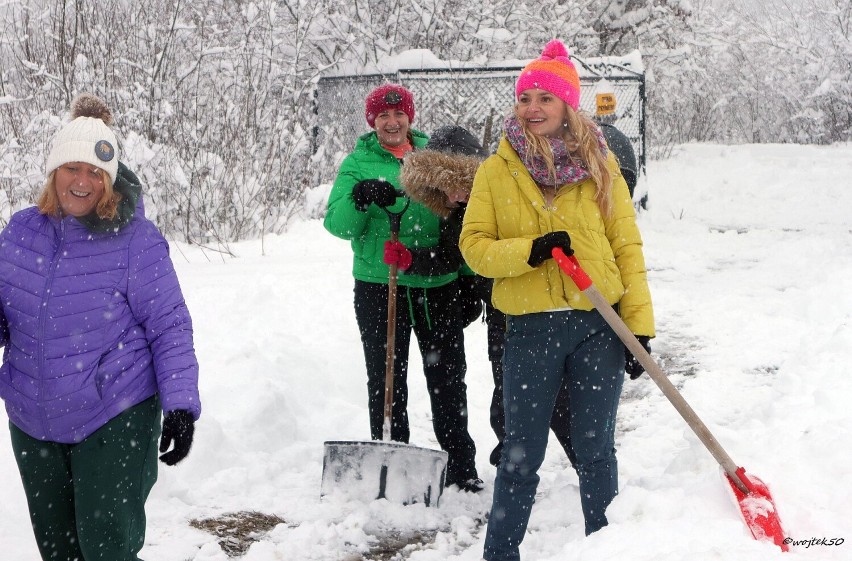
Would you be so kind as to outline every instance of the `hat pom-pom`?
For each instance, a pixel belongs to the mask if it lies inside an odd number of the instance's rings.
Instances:
[[[88,117],[100,119],[108,126],[112,125],[113,119],[111,112],[104,101],[100,98],[92,94],[86,93],[82,93],[73,100],[71,106],[71,120],[75,119],[79,117]]]
[[[563,43],[557,39],[551,39],[546,45],[542,53],[542,58],[547,58],[554,59],[558,57],[568,58],[568,53]]]

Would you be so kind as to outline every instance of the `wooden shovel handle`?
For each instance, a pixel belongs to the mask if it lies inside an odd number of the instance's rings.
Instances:
[[[739,476],[737,466],[654,360],[603,296],[596,288],[575,257],[565,255],[561,248],[553,248],[552,254],[560,268],[569,276],[592,303],[628,349],[644,368],[648,374],[721,466],[725,472],[741,491],[748,494],[749,489]]]
[[[394,372],[397,295],[398,265],[393,263],[389,266],[388,299],[387,334],[385,389],[384,401],[383,432],[382,441],[391,441],[391,431],[394,383]],[[406,197],[404,207],[396,212],[383,208],[389,219],[390,241],[394,243],[398,242],[402,217],[412,201]],[[403,191],[397,190],[397,196],[402,197],[406,196]]]
[[[398,267],[395,263],[390,265],[388,288],[387,344],[384,404],[383,441],[391,441],[391,430],[394,384],[394,366],[396,319],[397,285]],[[390,238],[391,242],[398,242],[398,233],[392,230]]]

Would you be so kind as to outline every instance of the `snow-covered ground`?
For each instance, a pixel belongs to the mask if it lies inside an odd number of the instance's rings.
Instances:
[[[852,559],[852,471],[848,447],[852,439],[852,378],[849,368],[852,345],[852,145],[821,147],[786,145],[686,145],[667,160],[648,164],[649,209],[640,215],[658,327],[653,353],[734,461],[769,484],[790,538],[809,542],[791,546],[792,554],[750,538],[728,493],[717,464],[648,377],[625,382],[617,439],[621,492],[608,511],[610,526],[585,539],[576,476],[553,438],[522,553],[524,561],[615,560],[635,561],[821,559]],[[325,233],[319,220],[295,222],[287,235],[234,245],[235,259],[174,243],[172,252],[195,323],[204,411],[190,457],[174,469],[163,466],[148,505],[148,534],[142,557],[148,561],[226,561],[214,535],[191,527],[188,521],[242,511],[273,513],[285,521],[255,542],[242,559],[249,561],[356,560],[381,543],[422,535],[426,545],[408,545],[396,559],[479,561],[494,474],[486,459],[495,442],[487,420],[491,386],[483,323],[466,330],[471,431],[478,446],[478,466],[488,488],[479,495],[446,491],[438,508],[319,499],[324,440],[368,439],[364,365],[352,307],[351,253],[348,244]],[[0,435],[0,559],[12,561],[36,561],[38,557],[6,429]],[[412,443],[436,448],[418,354],[413,348],[410,376]],[[811,538],[848,540],[840,545],[811,545]]]

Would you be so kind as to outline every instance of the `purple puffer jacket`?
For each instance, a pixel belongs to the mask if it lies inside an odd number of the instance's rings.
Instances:
[[[184,408],[199,417],[198,365],[194,351],[192,325],[169,254],[168,245],[154,224],[144,217],[140,203],[133,218],[118,231],[92,232],[74,217],[46,217],[33,207],[17,213],[0,235],[0,344],[5,345],[0,378],[0,392],[11,422],[35,439],[65,443],[78,443],[121,412],[158,393],[165,412]]]

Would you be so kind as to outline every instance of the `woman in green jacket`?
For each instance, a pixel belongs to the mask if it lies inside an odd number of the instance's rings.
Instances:
[[[554,247],[575,255],[600,290],[646,347],[655,333],[641,241],[628,188],[598,126],[579,110],[579,77],[562,43],[553,39],[540,56],[524,68],[516,83],[516,105],[504,125],[504,136],[496,152],[477,171],[459,242],[466,263],[478,274],[494,278],[493,305],[508,315],[504,358],[504,398],[506,426],[503,455],[498,468],[484,551],[486,561],[518,561],[519,545],[524,536],[539,479],[537,472],[544,458],[550,417],[561,384],[568,384],[571,438],[587,535],[607,525],[605,510],[617,492],[617,468],[614,445],[615,416],[625,371],[626,351],[611,328],[550,256]],[[631,360],[631,374],[638,373]]]
[[[398,177],[403,155],[426,144],[428,136],[409,127],[416,113],[411,92],[399,85],[385,84],[372,91],[366,98],[365,119],[374,130],[360,137],[353,151],[343,161],[330,194],[324,226],[331,234],[350,241],[353,250],[354,302],[367,368],[371,438],[382,439],[386,348],[389,268],[385,261],[385,253],[390,235],[389,213],[402,213],[399,234],[399,242],[410,248],[427,248],[439,244],[439,219],[422,205],[398,198]],[[402,274],[398,279],[393,402],[391,425],[391,440],[402,442],[409,441],[407,373],[410,336],[414,332],[421,352],[432,409],[434,430],[439,444],[448,454],[446,485],[457,485],[464,490],[477,491],[483,488],[475,467],[475,445],[468,432],[463,327],[458,306],[458,272],[454,270],[440,275]],[[397,263],[403,271],[411,264]]]

